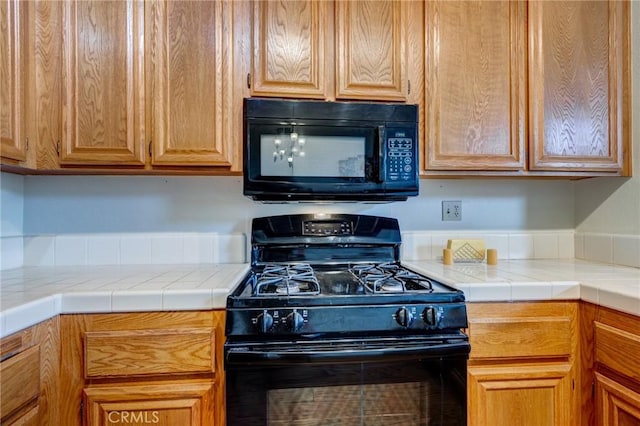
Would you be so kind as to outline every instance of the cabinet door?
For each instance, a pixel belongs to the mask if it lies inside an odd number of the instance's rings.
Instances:
[[[406,2],[398,1],[387,2],[373,1],[336,1],[335,6],[336,30],[336,98],[351,99],[369,99],[399,101],[406,101],[408,86],[406,74],[407,62],[407,38],[408,8]]]
[[[63,135],[60,151],[60,164],[123,165],[143,165],[145,160],[144,151],[144,133],[143,36],[144,2],[130,0],[117,2],[109,1],[79,1],[64,2],[63,24],[64,32],[63,59]]]
[[[26,160],[25,101],[26,59],[27,55],[23,50],[26,44],[26,24],[27,2],[16,0],[0,0],[0,67],[0,151],[3,158],[21,161]]]
[[[230,65],[229,54],[229,4],[219,1],[156,1],[151,5],[149,19],[151,33],[148,40],[151,71],[149,80],[151,109],[153,151],[152,165],[213,166],[231,166],[230,137],[225,137],[226,115],[232,111],[232,105],[228,102],[233,94],[229,80],[230,73],[224,68]]]
[[[524,166],[525,93],[525,4],[521,1],[435,1],[426,3],[426,61],[425,94],[426,170],[521,170]]]
[[[124,424],[155,424],[161,426],[213,426],[214,422],[213,409],[213,383],[175,383],[158,385],[134,385],[122,384],[115,387],[97,387],[87,388],[83,390],[84,405],[86,409],[84,424],[91,426],[110,426]]]
[[[605,426],[636,426],[640,424],[640,394],[607,377],[596,372],[596,385],[597,391],[596,400],[596,404],[598,416],[597,424]]]
[[[333,38],[332,3],[327,1],[290,1],[254,1],[253,6],[253,45],[251,96],[274,96],[324,99],[328,97],[328,86],[333,74],[331,50]]]
[[[469,425],[487,426],[506,425],[533,426],[572,426],[571,412],[571,367],[567,363],[558,365],[523,365],[501,366],[474,366],[468,368]]]
[[[622,172],[626,160],[623,145],[629,141],[628,124],[628,55],[628,1],[534,1],[529,4],[530,34],[530,165],[531,170],[595,171]]]

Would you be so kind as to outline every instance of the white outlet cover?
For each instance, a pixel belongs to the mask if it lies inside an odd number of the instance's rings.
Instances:
[[[446,201],[442,200],[442,221],[462,221],[462,200]]]

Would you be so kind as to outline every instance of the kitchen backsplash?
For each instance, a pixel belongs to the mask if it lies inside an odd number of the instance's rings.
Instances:
[[[193,233],[116,233],[110,234],[71,234],[15,237],[1,237],[2,270],[23,266],[100,265],[111,264],[185,264],[208,263],[243,263],[249,260],[247,237],[243,234]],[[576,233],[572,230],[551,231],[486,232],[414,231],[402,232],[402,260],[442,259],[442,250],[450,238],[463,238],[484,239],[487,248],[496,248],[500,259],[531,259],[576,258],[625,266],[640,267],[640,236],[592,233]]]
[[[460,231],[456,232],[448,231],[411,231],[402,233],[402,258],[406,260],[442,259],[442,251],[447,245],[447,239],[483,239],[487,248],[497,249],[498,257],[504,259],[574,258],[574,230],[556,230],[554,231],[515,231],[511,232],[499,231]]]
[[[629,235],[598,233],[576,233],[575,238],[575,257],[581,259],[625,266],[637,267],[640,268],[640,236],[634,235]]]
[[[115,234],[67,234],[51,236],[24,236],[23,262],[25,266],[97,265],[116,264],[125,265],[136,264],[186,264],[209,263],[246,263],[246,239],[244,234],[190,233],[129,233]]]

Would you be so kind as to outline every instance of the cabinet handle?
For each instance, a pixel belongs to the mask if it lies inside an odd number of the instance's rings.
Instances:
[[[247,86],[250,90],[251,86],[251,75],[249,72],[247,75]]]
[[[408,88],[407,91],[408,96],[411,92],[411,84],[410,80],[408,80],[407,85]]]

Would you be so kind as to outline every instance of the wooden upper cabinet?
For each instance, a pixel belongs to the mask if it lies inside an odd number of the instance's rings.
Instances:
[[[144,2],[130,0],[124,1],[79,1],[63,2],[63,125],[60,158],[60,164],[121,165],[145,165],[143,54],[144,46]]]
[[[225,137],[225,126],[230,121],[224,118],[232,111],[231,100],[232,90],[230,81],[226,81],[231,74],[222,68],[229,65],[229,38],[230,8],[226,2],[216,1],[154,1],[148,9],[149,47],[148,62],[150,68],[148,84],[150,88],[150,119],[153,123],[150,137],[153,142],[152,165],[197,166],[230,166],[232,162],[230,144]]]
[[[407,22],[409,15],[409,7],[406,2],[398,1],[296,1],[254,1],[252,7],[253,21],[253,52],[251,70],[250,92],[252,96],[267,96],[324,99],[352,99],[406,101],[408,90],[407,66],[408,44]]]
[[[330,13],[333,9],[330,2],[308,1],[254,1],[253,6],[253,48],[251,94],[255,96],[282,96],[323,99],[329,96],[328,83],[331,79],[331,60],[329,56],[330,40],[326,39],[333,36],[331,21]]]
[[[612,0],[608,1],[554,2],[534,1],[529,4],[530,36],[530,135],[531,153],[530,168],[534,170],[605,171],[624,171],[627,154],[623,148],[630,138],[628,131],[629,81],[629,2]]]
[[[396,101],[405,101],[407,96],[407,79],[406,75],[407,59],[407,7],[405,2],[379,1],[338,1],[335,5],[336,27],[336,98],[373,99]]]
[[[425,170],[519,170],[524,167],[525,97],[525,3],[521,1],[435,1],[426,3],[425,129],[426,147],[424,166]]]
[[[26,137],[25,124],[26,120],[25,109],[26,94],[25,89],[26,52],[23,51],[26,44],[26,16],[27,2],[16,0],[0,0],[0,139],[1,143],[0,150],[2,157],[18,161],[26,160]]]

